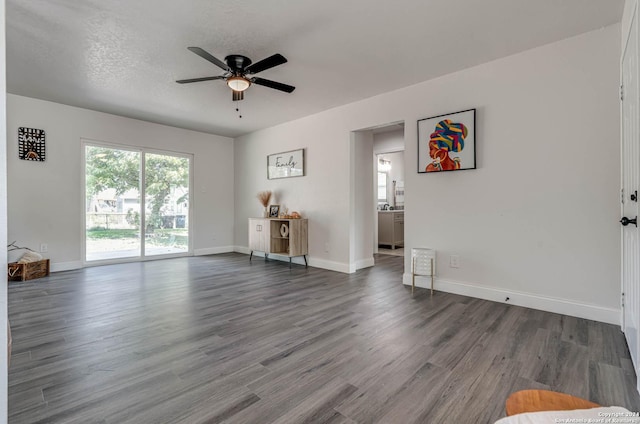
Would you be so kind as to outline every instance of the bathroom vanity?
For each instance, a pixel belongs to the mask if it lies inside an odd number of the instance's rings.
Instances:
[[[378,211],[378,245],[391,246],[391,249],[395,249],[398,246],[403,246],[404,242],[404,211],[388,210],[384,210],[382,211]]]

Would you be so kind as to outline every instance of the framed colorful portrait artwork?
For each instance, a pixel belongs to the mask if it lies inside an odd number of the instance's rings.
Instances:
[[[476,149],[475,118],[476,108],[463,111],[418,120],[418,173],[425,173],[476,169]]]

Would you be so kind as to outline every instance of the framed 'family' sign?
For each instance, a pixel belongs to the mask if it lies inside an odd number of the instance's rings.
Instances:
[[[267,158],[267,163],[268,179],[272,179],[293,177],[304,176],[304,149],[301,149],[269,155]]]

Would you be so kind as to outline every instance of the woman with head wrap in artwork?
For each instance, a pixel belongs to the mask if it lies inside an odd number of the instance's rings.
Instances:
[[[455,123],[448,119],[440,121],[436,126],[435,131],[430,135],[429,148],[430,156],[433,160],[426,168],[426,172],[444,171],[460,169],[460,157],[451,158],[448,152],[460,152],[464,147],[464,139],[467,137],[468,131],[465,125],[461,123]]]

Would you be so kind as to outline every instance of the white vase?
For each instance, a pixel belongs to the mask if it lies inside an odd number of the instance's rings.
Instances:
[[[265,207],[263,212],[263,216],[264,218],[268,218],[269,216],[269,212],[267,207]]]

